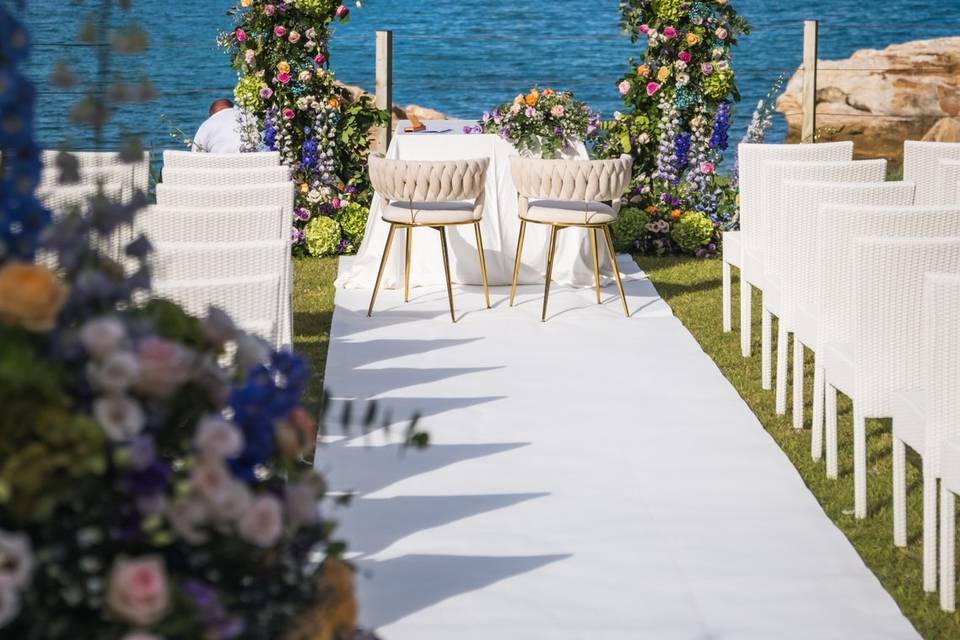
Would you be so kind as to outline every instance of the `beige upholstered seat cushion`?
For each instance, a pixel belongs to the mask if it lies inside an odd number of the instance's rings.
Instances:
[[[433,225],[471,223],[480,219],[472,202],[391,202],[383,211],[383,219],[389,222],[402,224],[425,225]]]
[[[553,224],[607,224],[616,220],[617,215],[612,206],[599,202],[554,200],[537,200],[530,203],[524,219],[537,222]]]

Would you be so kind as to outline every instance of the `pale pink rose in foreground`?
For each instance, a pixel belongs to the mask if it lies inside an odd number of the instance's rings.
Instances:
[[[179,344],[155,336],[151,336],[141,341],[138,346],[137,354],[139,359],[140,377],[137,387],[142,392],[155,397],[167,397],[189,380],[193,356],[191,352]]]
[[[233,480],[226,494],[225,499],[213,507],[213,517],[220,523],[231,523],[240,519],[250,508],[253,502],[253,494],[243,481]]]
[[[121,322],[113,318],[102,317],[85,322],[79,332],[79,339],[85,350],[93,357],[102,358],[117,349],[126,338],[126,329]]]
[[[142,431],[146,422],[145,415],[139,403],[127,396],[105,396],[94,400],[92,408],[94,417],[110,439],[115,442],[127,442]]]
[[[30,540],[25,534],[8,532],[0,529],[0,583],[8,583],[19,589],[26,587],[31,575],[34,563]]]
[[[124,392],[137,382],[139,375],[139,361],[133,353],[128,351],[115,351],[98,362],[92,361],[87,364],[87,376],[92,385],[99,390],[114,394]]]
[[[555,105],[551,110],[551,115],[556,118],[564,117],[565,113],[564,105]]]
[[[239,429],[231,422],[218,416],[210,416],[201,420],[197,428],[194,440],[194,445],[202,454],[223,459],[236,457],[243,451],[244,439]]]
[[[283,526],[282,517],[282,507],[279,501],[274,497],[267,494],[256,498],[250,507],[237,522],[237,529],[240,536],[247,541],[262,548],[268,548],[274,545],[281,535]]]
[[[632,87],[631,83],[627,80],[623,80],[618,86],[619,91],[621,95],[625,95],[629,93]]]
[[[718,27],[715,32],[716,37],[721,40],[725,40],[728,35],[728,31],[722,27]]]
[[[202,501],[194,497],[188,496],[180,496],[167,509],[166,515],[172,527],[178,536],[189,544],[203,544],[208,540],[208,536],[202,528],[207,524],[209,517],[208,509]]]
[[[274,29],[274,35],[279,38],[285,36],[287,32],[287,28],[282,25],[277,25]]]
[[[131,559],[121,558],[116,561],[110,576],[107,598],[107,603],[110,609],[121,617],[137,625],[149,626],[159,621],[168,610],[170,598],[166,572],[163,561],[160,557],[151,556]]]
[[[307,70],[302,70],[297,78],[302,82],[309,82],[312,78],[311,72]]]
[[[198,495],[214,505],[221,504],[229,498],[234,480],[229,471],[221,460],[207,458],[203,460],[192,470],[190,478],[192,486]]]
[[[289,33],[288,37],[288,41],[293,44],[297,43],[300,39],[300,33],[294,30]]]
[[[700,169],[701,173],[708,175],[713,173],[715,169],[715,165],[710,162],[704,162],[700,164]]]

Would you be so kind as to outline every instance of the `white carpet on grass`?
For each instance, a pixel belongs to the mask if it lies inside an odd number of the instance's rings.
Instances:
[[[822,510],[784,454],[629,257],[620,256],[632,317],[625,319],[613,286],[604,287],[604,305],[596,306],[592,289],[554,288],[547,323],[539,322],[542,287],[522,286],[515,308],[507,307],[507,288],[492,289],[494,309],[484,311],[479,287],[456,287],[457,324],[451,324],[442,288],[414,289],[406,305],[399,290],[381,291],[373,318],[366,318],[369,290],[337,290],[325,383],[335,399],[375,399],[399,424],[393,430],[334,437],[318,452],[318,466],[328,474],[332,489],[356,492],[352,506],[334,511],[357,566],[362,622],[389,640],[875,639],[919,637],[891,599]],[[426,451],[401,450],[402,419],[419,411],[433,443]],[[332,423],[341,412],[334,402]]]

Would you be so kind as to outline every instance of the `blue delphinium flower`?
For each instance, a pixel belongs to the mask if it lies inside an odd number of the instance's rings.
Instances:
[[[730,126],[730,121],[732,113],[732,106],[728,103],[722,103],[718,108],[709,144],[710,148],[722,151],[728,149],[728,134]]]

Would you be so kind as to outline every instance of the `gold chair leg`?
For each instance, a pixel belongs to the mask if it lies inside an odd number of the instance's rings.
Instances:
[[[560,227],[551,224],[551,234],[548,255],[545,288],[544,298],[543,302],[542,319],[545,323],[546,318],[548,302],[552,273],[557,237]]]
[[[483,287],[486,305],[487,309],[491,308],[488,285],[488,282],[484,251],[480,226],[479,221],[474,224],[480,263]]]
[[[601,304],[601,284],[599,264],[598,244],[597,235],[597,230],[595,227],[587,230],[589,231],[591,238],[591,243],[596,290],[596,300],[598,304]]]
[[[388,258],[394,236],[396,225],[391,223],[382,258],[368,310],[368,317],[372,317],[372,312],[376,297],[383,275]]]
[[[630,318],[630,313],[628,307],[621,279],[618,267],[616,261],[616,256],[612,236],[608,225],[603,227],[604,236],[614,274],[619,291],[624,311],[626,316]]]
[[[447,243],[445,233],[445,229],[442,225],[435,228],[440,232],[441,245],[446,281],[451,318],[453,322],[456,322],[453,299],[451,277],[449,263]]]
[[[404,301],[405,303],[409,301],[409,287],[411,267],[412,247],[412,235],[413,227],[411,226],[406,227],[405,248],[405,262],[404,285]]]
[[[526,221],[521,220],[521,223],[514,269],[513,274],[511,292],[509,301],[509,305],[513,306],[514,302],[518,278],[520,270],[523,244],[525,235]]]

